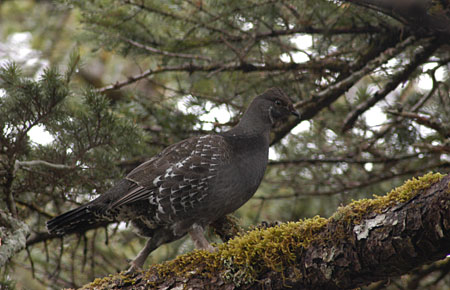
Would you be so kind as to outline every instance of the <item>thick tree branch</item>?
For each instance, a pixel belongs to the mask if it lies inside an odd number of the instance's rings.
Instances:
[[[343,1],[366,7],[373,10],[384,13],[415,29],[417,33],[431,33],[435,35],[440,36],[448,41],[450,37],[450,18],[448,11],[450,8],[450,2],[446,1],[431,1],[427,0],[423,1],[406,0],[400,1],[378,0],[343,0]]]
[[[0,267],[3,267],[9,260],[12,257],[18,252],[24,248],[26,243],[26,236],[29,232],[29,227],[23,222],[4,212],[0,209]]]
[[[257,229],[219,246],[216,252],[195,251],[178,257],[172,261],[153,266],[148,270],[131,277],[125,277],[121,274],[97,280],[86,286],[101,289],[260,289],[350,289],[407,273],[421,265],[442,259],[450,252],[450,175],[429,174],[407,182],[387,195],[370,200],[357,201],[341,208],[329,219],[315,218],[294,223],[288,223],[266,229]]]

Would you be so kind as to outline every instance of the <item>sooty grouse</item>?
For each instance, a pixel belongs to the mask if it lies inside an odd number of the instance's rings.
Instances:
[[[180,238],[189,232],[197,248],[213,250],[203,234],[204,228],[214,221],[236,210],[252,197],[262,180],[268,160],[269,134],[276,122],[285,120],[291,114],[298,116],[291,101],[281,89],[273,88],[258,96],[254,99],[238,124],[230,130],[222,133],[190,138],[169,146],[160,153],[133,170],[113,187],[98,198],[80,207],[67,212],[47,222],[48,231],[53,234],[60,235],[79,232],[113,221],[130,221],[141,236],[149,238],[145,246],[131,263],[129,273],[141,268],[149,254],[160,245]]]

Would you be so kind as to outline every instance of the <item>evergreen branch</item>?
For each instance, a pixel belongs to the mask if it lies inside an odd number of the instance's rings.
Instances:
[[[398,115],[391,123],[387,124],[381,128],[378,132],[376,132],[369,142],[366,143],[362,145],[362,150],[366,150],[373,146],[377,141],[388,133],[396,124],[400,123],[403,119],[403,117],[399,116]],[[424,95],[413,105],[409,111],[412,112],[416,112],[431,98],[438,88],[438,83],[434,75],[435,74],[431,74],[432,82],[433,80],[433,85],[431,89],[428,93]]]
[[[122,40],[138,48],[143,49],[151,53],[153,53],[171,57],[181,58],[194,59],[199,59],[209,61],[213,61],[210,57],[199,55],[180,53],[176,53],[162,50],[142,44],[130,39],[122,37],[120,37]]]
[[[378,163],[382,163],[395,162],[415,158],[421,153],[416,153],[414,154],[407,155],[396,157],[389,157],[366,159],[355,158],[339,157],[317,158],[301,158],[286,160],[273,160],[269,161],[269,165],[296,165],[306,163],[310,164],[331,163],[348,163],[357,164]]]
[[[379,101],[383,99],[392,91],[396,89],[398,85],[406,81],[415,70],[421,65],[439,48],[440,44],[438,41],[434,40],[427,43],[420,49],[416,50],[411,58],[412,59],[408,65],[403,69],[389,79],[392,79],[371,97],[362,103],[358,105],[355,109],[350,112],[345,119],[342,129],[343,133],[344,132],[352,128],[360,115],[361,115],[373,106]]]
[[[124,3],[127,4],[137,7],[148,12],[149,12],[161,15],[165,17],[171,18],[175,20],[181,21],[187,23],[191,23],[207,29],[218,33],[222,35],[226,35],[228,37],[232,37],[230,33],[228,31],[218,28],[215,27],[207,23],[204,23],[199,21],[194,18],[189,17],[182,15],[180,15],[166,11],[161,10],[154,7],[146,6],[143,2],[139,3],[136,3],[130,0],[125,0]]]
[[[395,47],[391,47],[387,44],[383,51],[381,51],[377,57],[373,56],[373,53],[378,52],[378,49],[374,49],[374,51],[370,51],[352,66],[357,70],[351,73],[349,72],[342,74],[342,78],[335,83],[323,90],[312,94],[312,96],[307,100],[299,102],[295,104],[296,109],[301,107],[301,119],[294,119],[290,122],[286,122],[282,127],[275,131],[273,138],[271,140],[271,144],[276,143],[293,129],[297,125],[303,120],[311,119],[324,108],[330,105],[340,97],[358,81],[378,67],[396,55],[400,53],[407,47],[414,43],[415,39],[413,35],[400,42],[395,45]]]
[[[30,209],[34,212],[40,213],[39,214],[44,216],[49,219],[53,217],[53,216],[45,211],[41,208],[37,206],[34,202],[30,203],[26,202],[16,199],[15,202],[20,205],[25,206]]]
[[[129,78],[125,81],[119,82],[118,80],[116,83],[99,88],[95,90],[96,92],[101,93],[107,92],[112,90],[116,90],[136,82],[149,76],[155,73],[155,71],[151,69],[149,69],[138,75],[127,77]]]
[[[446,14],[449,4],[443,4],[438,1],[436,3],[432,3],[432,1],[400,1],[378,0],[341,0],[344,2],[348,2],[371,9],[375,11],[381,12],[394,18],[406,25],[414,28],[415,32],[419,34],[425,32],[431,33],[440,37],[447,42],[450,36],[450,17]]]
[[[407,47],[414,43],[416,37],[410,36],[403,41],[398,43],[395,47],[387,49],[383,52],[377,57],[368,62],[364,67],[357,71],[356,71],[349,76],[338,82],[328,87],[324,90],[314,94],[311,99],[311,103],[314,103],[314,106],[325,106],[330,104],[343,94],[342,93],[346,91],[351,87],[358,81],[381,65],[385,63],[392,58],[403,51]]]
[[[48,284],[57,285],[61,285],[60,287],[64,288],[65,289],[70,289],[77,288],[77,285],[76,285],[63,277],[57,276],[47,272],[47,271],[36,268],[35,271],[36,276],[33,278],[35,279],[44,285]],[[32,271],[31,266],[28,265],[24,263],[21,263],[20,260],[19,261],[15,261],[15,265],[16,264],[22,268],[29,271]],[[44,278],[40,278],[41,275]]]
[[[43,232],[34,232],[27,238],[26,242],[26,246],[28,247],[35,244],[47,241],[54,239],[59,239],[62,237],[57,235],[48,233],[47,231]],[[88,231],[94,229],[106,227],[110,224],[115,223],[113,222],[106,222],[105,220],[105,222],[94,224],[90,227],[86,227],[82,232],[77,232],[78,235],[82,235],[86,233]]]
[[[364,34],[383,33],[382,29],[377,27],[371,26],[359,27],[351,26],[345,27],[347,26],[329,28],[329,27],[318,28],[311,26],[301,26],[296,28],[280,30],[274,30],[255,34],[255,39],[260,39],[270,37],[286,36],[290,35],[299,34],[318,34],[329,35],[352,34]],[[232,39],[236,42],[237,40]]]
[[[74,169],[76,167],[63,164],[56,164],[48,162],[43,160],[39,160],[23,161],[16,160],[15,167],[16,165],[16,168],[32,166],[45,166],[53,169],[64,170]]]
[[[427,143],[414,144],[414,147],[428,150],[430,152],[434,152],[440,154],[445,154],[450,153],[450,140],[446,139],[448,140],[447,143],[445,143],[441,145],[434,145]]]
[[[448,168],[450,167],[450,162],[439,162],[441,163],[431,165],[417,169],[407,170],[403,171],[399,173],[394,173],[390,172],[379,175],[375,175],[367,180],[361,181],[355,181],[341,187],[336,188],[326,191],[300,192],[296,192],[292,194],[288,194],[271,196],[255,196],[254,199],[267,200],[271,200],[286,199],[302,197],[311,196],[329,196],[333,195],[340,194],[353,190],[360,189],[375,184],[396,178],[404,176],[412,176],[426,173],[427,171]]]
[[[301,26],[299,27],[284,29],[271,29],[268,31],[259,32],[249,35],[234,35],[225,39],[230,42],[242,42],[247,40],[250,38],[255,41],[259,41],[282,36],[292,36],[297,34],[336,35],[359,34],[372,34],[383,33],[384,29],[372,26],[364,26],[358,27],[352,26],[332,27],[334,28],[325,27],[327,28],[308,26]],[[213,39],[210,38],[206,39],[197,39],[194,45],[187,46],[190,48],[202,47],[214,44],[220,44],[224,42],[221,38],[215,38]],[[405,35],[409,34],[408,31]]]
[[[450,256],[445,259],[419,269],[414,270],[408,279],[407,284],[407,289],[409,290],[420,289],[420,281],[433,272],[440,271],[442,274],[432,282],[429,283],[427,288],[430,289],[434,287],[438,288],[434,285],[443,278],[442,273],[444,276],[449,274],[450,270]]]
[[[190,4],[190,6],[195,8],[196,10],[197,8],[197,13],[201,12],[211,17],[211,20],[207,21],[210,23],[214,22],[220,19],[221,20],[230,28],[239,31],[240,33],[247,34],[248,36],[248,32],[244,31],[241,27],[235,26],[231,20],[230,22],[229,17],[226,17],[230,14],[229,13],[225,13],[220,15],[214,15],[211,11],[207,10],[203,4],[203,3],[199,5],[198,2],[194,2],[191,0],[186,0],[186,2]],[[264,5],[268,3],[272,3],[275,1],[273,0],[268,1],[270,2],[262,3],[259,5]],[[238,9],[238,11],[242,11],[242,9]],[[257,6],[255,5],[250,5],[253,6]],[[237,12],[236,10],[235,13]]]
[[[191,3],[191,5],[196,7],[196,9],[209,15],[212,19],[207,23],[201,22],[195,19],[190,18],[144,5],[143,3],[137,3],[127,0],[124,3],[135,6],[152,13],[158,14],[162,16],[189,23],[195,24],[196,28],[201,27],[217,33],[231,42],[241,42],[250,38],[257,40],[268,38],[283,36],[293,35],[301,33],[310,34],[336,35],[345,34],[367,34],[382,33],[384,29],[370,25],[361,27],[355,26],[330,27],[320,28],[309,25],[285,29],[279,29],[269,28],[269,31],[257,32],[252,31],[252,33],[247,32],[227,21],[227,17],[230,15],[237,15],[241,11],[248,11],[258,6],[269,4],[272,4],[276,1],[259,2],[230,11],[231,12],[218,15],[213,15],[204,9],[203,5],[199,6]],[[212,26],[208,23],[212,23],[220,19],[223,20],[225,24],[234,30],[240,33],[237,35],[228,33],[228,31]],[[199,42],[203,46],[218,43],[222,43],[222,39],[218,38],[209,38],[203,42],[200,38],[196,40],[197,46]],[[196,46],[189,46],[192,48]]]
[[[272,64],[256,63],[243,63],[239,62],[219,63],[204,65],[189,63],[185,63],[180,65],[170,66],[162,66],[155,69],[149,69],[137,75],[131,76],[125,81],[117,82],[113,84],[97,89],[96,92],[103,93],[111,90],[115,90],[131,84],[148,77],[152,75],[169,72],[185,72],[189,73],[198,72],[213,72],[218,70],[225,71],[240,71],[244,72],[263,71],[275,71],[318,70],[322,70],[326,69],[332,71],[339,71],[347,65],[341,60],[324,58],[325,59],[314,60],[304,63],[276,63]]]
[[[399,112],[398,111],[388,110],[387,112],[393,115],[400,116],[404,118],[412,119],[418,123],[419,124],[423,125],[436,131],[445,138],[450,138],[450,130],[444,127],[442,123],[433,118],[423,116],[413,112],[407,112],[403,111]]]

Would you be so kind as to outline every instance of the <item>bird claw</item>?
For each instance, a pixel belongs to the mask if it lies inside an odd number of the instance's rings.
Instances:
[[[131,275],[135,274],[139,271],[141,270],[140,267],[137,266],[132,263],[131,264],[131,265],[129,269],[123,274],[127,275]]]
[[[213,246],[209,244],[208,245],[208,246],[203,249],[211,253],[213,253],[217,251],[218,249],[218,248]]]

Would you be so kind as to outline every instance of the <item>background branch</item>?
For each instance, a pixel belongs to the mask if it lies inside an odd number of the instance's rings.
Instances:
[[[357,118],[378,102],[386,97],[391,91],[395,90],[398,85],[406,81],[414,71],[430,57],[436,50],[440,46],[439,41],[432,40],[428,43],[424,44],[422,48],[415,51],[408,65],[402,70],[391,78],[391,80],[386,84],[378,91],[371,97],[364,102],[360,104],[345,118],[344,123],[342,127],[342,131],[346,131],[353,127],[355,122],[356,122]]]

